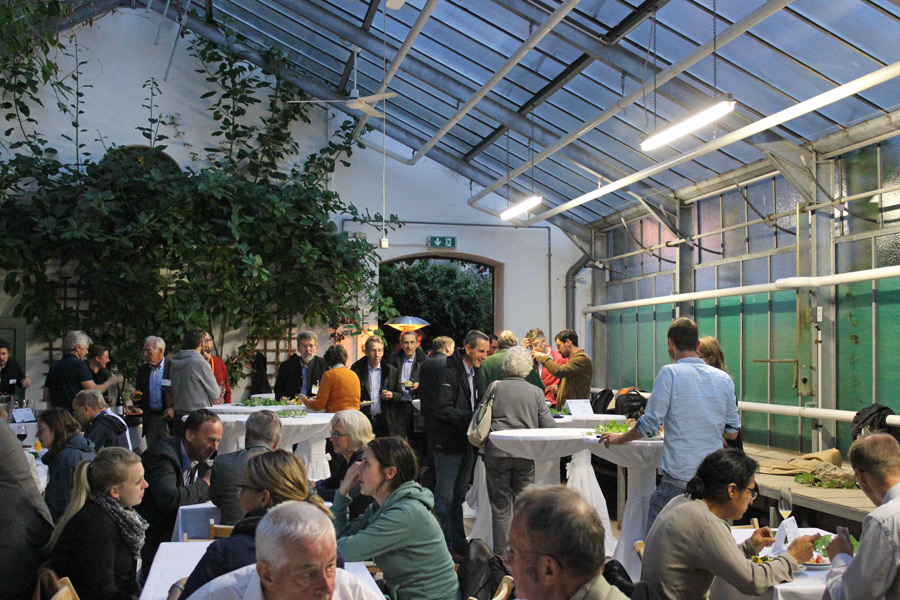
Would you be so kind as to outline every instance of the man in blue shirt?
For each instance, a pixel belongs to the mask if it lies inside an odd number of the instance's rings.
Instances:
[[[698,466],[707,455],[723,447],[723,439],[735,439],[740,428],[740,417],[737,409],[733,381],[727,373],[706,364],[697,354],[699,338],[697,325],[691,319],[681,318],[674,320],[667,333],[669,354],[673,364],[663,366],[656,379],[644,414],[626,434],[603,434],[599,440],[607,445],[618,445],[642,438],[655,437],[664,428],[664,450],[658,468],[662,478],[650,501],[646,532],[651,527],[656,517],[669,500],[684,493],[687,483],[694,475]]]
[[[172,391],[171,372],[171,363],[165,357],[166,342],[158,336],[149,336],[144,340],[143,353],[144,364],[138,367],[135,393],[131,396],[135,405],[142,410],[143,432],[148,447],[169,435],[169,424],[174,417],[174,397]]]
[[[45,402],[52,407],[60,407],[72,412],[72,400],[79,391],[95,389],[104,395],[108,388],[116,382],[116,378],[112,376],[100,385],[94,382],[92,373],[84,359],[88,353],[89,347],[92,342],[91,338],[83,331],[75,330],[67,333],[64,339],[63,349],[66,354],[52,365],[48,373],[43,393]]]

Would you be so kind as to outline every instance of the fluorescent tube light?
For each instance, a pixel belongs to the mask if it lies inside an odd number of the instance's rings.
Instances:
[[[528,198],[512,206],[501,212],[500,217],[504,221],[509,220],[524,213],[540,204],[543,199],[539,194]]]
[[[736,103],[730,94],[721,101],[709,107],[650,136],[641,143],[641,150],[646,151],[656,149],[719,119],[733,110]]]

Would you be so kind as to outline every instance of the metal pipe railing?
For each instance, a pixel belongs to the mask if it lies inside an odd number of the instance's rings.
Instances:
[[[750,412],[755,412],[786,416],[795,416],[801,418],[820,419],[826,419],[843,422],[852,422],[857,412],[851,411],[800,406],[791,406],[739,401],[738,406],[739,410]],[[893,415],[886,418],[886,425],[900,426],[900,415]]]

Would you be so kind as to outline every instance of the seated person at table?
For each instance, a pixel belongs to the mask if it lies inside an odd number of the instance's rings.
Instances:
[[[10,356],[11,350],[10,344],[7,340],[0,338],[0,394],[7,395],[14,395],[16,386],[22,390],[29,388],[32,382],[30,378],[26,377],[24,370],[18,362]]]
[[[234,452],[217,456],[212,467],[209,492],[209,498],[221,511],[221,524],[234,525],[240,521],[245,512],[240,505],[240,486],[242,474],[249,459],[256,454],[270,451],[278,447],[282,431],[282,422],[275,412],[268,410],[260,410],[248,416],[245,426],[245,447]]]
[[[69,577],[81,600],[129,600],[139,592],[136,582],[136,564],[144,543],[146,523],[132,507],[141,503],[147,485],[140,457],[131,451],[121,447],[110,447],[100,450],[93,462],[81,461],[75,472],[72,499],[64,515],[55,529],[48,546],[52,553],[46,565],[60,577]]]
[[[758,528],[745,543],[735,544],[727,519],[737,520],[743,517],[756,495],[755,473],[759,464],[741,451],[733,449],[720,449],[706,456],[687,486],[687,493],[671,500],[660,513],[647,536],[642,566],[642,578],[649,586],[652,598],[656,600],[694,600],[707,597],[715,576],[730,584],[743,594],[755,596],[782,582],[791,581],[800,564],[811,559],[814,542],[820,535],[802,536],[793,541],[784,553],[768,563],[754,563],[748,559],[776,541],[769,527]]]
[[[624,600],[628,597],[607,582],[602,572],[606,558],[604,546],[605,533],[598,514],[573,489],[562,486],[530,487],[520,495],[516,503],[504,561],[514,579],[517,597],[538,600],[550,599],[557,600]]]
[[[877,433],[859,439],[851,446],[849,457],[860,488],[877,507],[865,517],[859,547],[855,553],[846,528],[838,526],[838,532],[826,549],[833,566],[827,577],[825,600],[845,600],[852,599],[883,600],[900,598],[900,444],[889,434]]]
[[[98,390],[83,390],[77,394],[73,400],[73,409],[75,417],[84,429],[84,437],[93,442],[97,451],[105,447],[122,447],[130,450],[127,427],[121,419],[106,412],[105,400]]]
[[[348,470],[332,505],[333,519],[338,538],[338,549],[347,561],[373,560],[382,571],[393,600],[456,600],[460,591],[453,561],[444,541],[443,533],[432,511],[434,503],[432,493],[413,481],[418,472],[418,463],[415,453],[404,439],[392,436],[375,439],[368,444],[358,465]],[[362,515],[351,521],[349,517],[350,491],[358,482],[363,494],[374,497],[374,501]]]
[[[330,515],[319,497],[308,493],[306,471],[300,459],[295,455],[284,450],[277,450],[270,452],[258,453],[249,459],[240,480],[240,508],[245,516],[235,527],[230,537],[220,539],[213,542],[186,581],[182,595],[187,598],[205,584],[224,574],[256,562],[256,551],[255,536],[259,522],[272,507],[287,501],[306,501],[317,507],[326,515]],[[169,600],[174,600],[174,594],[170,593]]]
[[[193,600],[289,600],[313,598],[340,600],[384,600],[383,596],[355,576],[338,567],[334,530],[325,512],[308,503],[292,501],[271,509],[259,523],[256,533],[256,563],[218,577],[189,596]]]
[[[179,436],[172,436],[158,442],[146,450],[142,456],[146,479],[149,485],[146,500],[140,505],[139,512],[149,523],[142,555],[142,578],[146,580],[159,544],[171,540],[179,507],[206,502],[209,498],[210,471],[205,462],[216,452],[223,430],[219,417],[207,409],[200,409],[189,414]]]
[[[346,410],[336,413],[331,420],[331,441],[336,455],[332,461],[333,471],[331,477],[315,482],[316,492],[326,501],[333,502],[335,495],[349,468],[354,468],[361,459],[366,446],[374,437],[370,421],[359,410]],[[372,501],[371,497],[361,494],[358,484],[351,488],[348,494],[352,501],[349,507],[349,519],[354,519],[361,514]]]
[[[324,353],[324,360],[328,368],[322,376],[317,395],[310,398],[301,394],[300,398],[306,406],[311,409],[331,413],[335,413],[344,410],[359,410],[360,404],[361,387],[359,379],[355,373],[345,366],[349,356],[341,345],[333,345]]]
[[[94,445],[82,435],[80,425],[69,411],[59,408],[52,408],[42,412],[38,420],[37,438],[48,451],[41,459],[48,467],[48,480],[45,492],[45,500],[55,522],[61,518],[71,499],[74,472],[81,460],[92,460],[95,454]]]

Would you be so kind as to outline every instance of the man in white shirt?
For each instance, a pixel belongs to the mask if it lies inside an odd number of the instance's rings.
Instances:
[[[391,403],[386,403],[384,408],[389,409],[394,413],[390,428],[391,435],[396,435],[409,440],[414,430],[414,415],[412,400],[418,398],[419,372],[421,366],[427,358],[424,352],[420,349],[417,334],[413,331],[405,331],[400,336],[400,349],[389,357],[385,362],[394,367],[397,371],[402,394],[400,398]]]
[[[900,444],[889,434],[877,433],[858,439],[851,447],[849,457],[860,488],[877,507],[865,517],[858,550],[854,553],[847,528],[841,527],[826,549],[833,566],[827,577],[825,600],[883,600],[900,598]]]
[[[305,598],[318,598],[340,600],[383,600],[383,596],[358,578],[336,566],[337,556],[334,528],[328,516],[320,509],[306,502],[290,501],[271,509],[260,522],[256,531],[256,563],[216,578],[191,595],[191,599],[206,600],[291,600]]]
[[[403,392],[400,386],[399,373],[397,369],[383,361],[385,344],[383,338],[376,336],[371,336],[366,341],[364,345],[365,356],[355,362],[350,368],[359,377],[361,389],[361,402],[371,401],[373,403],[362,411],[370,417],[375,435],[380,436],[395,435],[393,419],[394,415],[393,408],[388,406],[395,400],[400,400]]]

